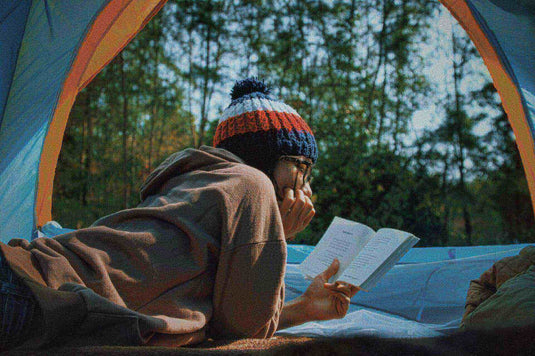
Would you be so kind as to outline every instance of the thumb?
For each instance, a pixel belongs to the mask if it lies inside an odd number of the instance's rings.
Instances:
[[[322,273],[322,277],[323,277],[327,280],[329,279],[337,273],[339,268],[339,261],[338,259],[334,259],[330,266]]]

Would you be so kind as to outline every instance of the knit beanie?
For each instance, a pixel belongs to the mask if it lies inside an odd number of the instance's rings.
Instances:
[[[264,82],[254,78],[249,78],[236,82],[231,92],[231,103],[224,111],[216,129],[213,143],[214,147],[223,148],[233,153],[244,160],[248,164],[270,175],[278,158],[284,155],[304,156],[310,159],[315,163],[317,159],[317,145],[313,134],[310,128],[297,112],[290,106],[270,96],[270,89]]]

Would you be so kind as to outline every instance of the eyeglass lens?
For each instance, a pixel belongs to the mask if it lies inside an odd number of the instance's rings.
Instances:
[[[288,161],[294,163],[295,163],[300,166],[302,165],[306,166],[306,167],[303,173],[303,179],[302,184],[304,185],[310,182],[312,178],[311,173],[312,169],[312,165],[310,162],[306,161],[293,157],[281,157],[282,160]],[[294,186],[294,188],[297,182],[297,174]]]

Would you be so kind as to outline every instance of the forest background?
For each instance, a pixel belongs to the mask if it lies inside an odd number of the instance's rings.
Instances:
[[[513,134],[486,69],[466,34],[437,0],[259,1],[171,0],[146,27],[77,97],[68,123],[54,183],[53,218],[66,227],[80,228],[113,211],[135,206],[139,201],[138,188],[150,172],[168,155],[183,148],[211,144],[218,118],[230,100],[228,94],[235,81],[253,75],[265,79],[273,88],[273,94],[295,108],[314,130],[319,147],[319,160],[313,171],[313,197],[317,213],[309,227],[297,237],[295,243],[316,244],[335,215],[367,224],[373,228],[390,227],[409,231],[421,238],[419,246],[471,245],[535,242],[533,210],[523,170]]]

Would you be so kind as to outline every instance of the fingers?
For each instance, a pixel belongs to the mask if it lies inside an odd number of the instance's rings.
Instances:
[[[304,226],[308,226],[312,219],[315,215],[315,209],[312,208],[312,210],[310,210],[307,217],[306,216],[303,222]]]
[[[300,226],[300,222],[298,218],[300,213],[303,206],[300,196],[302,193],[298,190],[293,201],[293,204],[286,213],[286,217],[287,225],[290,231],[295,234],[301,231]],[[292,189],[292,194],[294,192]]]
[[[339,266],[339,261],[338,259],[334,259],[330,266],[320,275],[326,280],[328,280],[338,272]]]
[[[361,290],[361,288],[344,282],[338,281],[337,281],[333,283],[325,283],[324,286],[325,288],[335,292],[341,293],[350,298],[352,298],[357,292]]]
[[[349,287],[350,285],[350,297],[352,298],[355,294],[361,290],[362,290],[359,286],[355,286],[350,284]]]
[[[281,215],[283,216],[288,215],[288,214],[291,208],[293,211],[293,206],[295,202],[295,198],[293,189],[287,188],[284,191],[284,199],[280,207]]]
[[[343,318],[346,314],[349,308],[350,300],[350,298],[343,294],[339,294],[337,293],[332,296],[334,300],[336,311],[338,318]]]
[[[284,193],[284,198],[279,207],[284,227],[285,232],[287,236],[293,236],[306,228],[314,216],[315,212],[311,199],[300,189],[295,191],[289,188],[285,188]]]
[[[299,219],[306,202],[304,193],[300,190],[297,190],[296,193],[295,197],[295,201],[292,207],[292,209],[289,216],[297,222],[301,221]]]
[[[293,206],[289,217],[293,220],[294,224],[294,229],[298,232],[304,230],[312,218],[314,214],[310,215],[313,209],[313,204],[309,197],[306,196],[302,190],[297,190],[296,193],[295,202]]]
[[[307,196],[300,189],[301,194],[298,195],[303,198],[302,199],[303,203],[298,220],[299,219],[305,227],[309,224],[305,224],[305,220],[309,217],[310,213],[313,209],[313,204],[310,198]]]
[[[334,283],[325,283],[323,286],[333,292],[331,296],[336,312],[338,318],[343,318],[346,314],[349,309],[349,306],[351,301],[351,297],[356,293],[357,287],[351,285],[346,283],[338,281]],[[355,293],[352,292],[352,288],[355,288]]]

